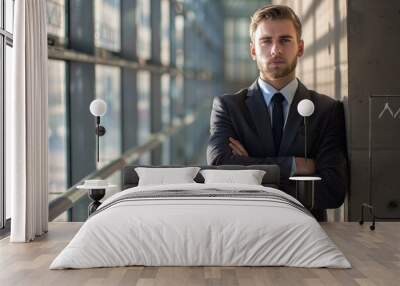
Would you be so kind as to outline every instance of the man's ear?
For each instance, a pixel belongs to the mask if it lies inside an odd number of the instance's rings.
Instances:
[[[304,52],[304,41],[301,39],[299,42],[298,57],[299,57],[303,56]]]
[[[249,47],[250,55],[253,60],[256,60],[256,56],[255,43],[254,45],[253,41],[251,41]]]

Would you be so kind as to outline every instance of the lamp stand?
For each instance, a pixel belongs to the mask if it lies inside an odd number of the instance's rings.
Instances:
[[[305,150],[304,148],[305,160],[307,164],[307,141],[308,137],[307,126],[307,118],[306,116],[302,117],[304,118],[304,122],[305,136]]]
[[[102,126],[100,124],[100,116],[96,116],[96,154],[97,162],[99,162],[99,137],[104,135],[106,133],[106,129]]]
[[[105,188],[101,189],[89,189],[88,192],[88,197],[94,201],[90,203],[88,207],[88,216],[89,216],[97,210],[97,209],[101,204],[100,200],[103,198],[106,192],[106,189]]]

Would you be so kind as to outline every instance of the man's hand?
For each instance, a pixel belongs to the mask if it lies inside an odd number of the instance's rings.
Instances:
[[[299,157],[295,157],[296,169],[296,175],[311,175],[315,174],[315,161],[311,159],[309,159],[305,160],[305,158]]]
[[[247,158],[248,154],[246,150],[241,144],[239,141],[231,137],[229,137],[229,146],[232,150],[233,155],[246,156]]]

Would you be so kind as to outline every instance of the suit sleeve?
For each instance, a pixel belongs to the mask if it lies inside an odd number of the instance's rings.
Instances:
[[[215,97],[213,104],[210,120],[210,136],[207,149],[207,163],[210,165],[238,165],[271,164],[275,164],[279,165],[282,178],[283,177],[289,177],[292,169],[292,157],[251,157],[234,155],[228,144],[229,137],[239,138],[233,127],[232,119],[222,97]]]
[[[342,205],[348,188],[348,174],[345,125],[343,106],[341,102],[336,102],[330,113],[328,119],[322,129],[326,131],[321,136],[321,142],[316,157],[316,173],[323,179],[317,183],[315,198],[315,208],[319,209],[336,208]]]

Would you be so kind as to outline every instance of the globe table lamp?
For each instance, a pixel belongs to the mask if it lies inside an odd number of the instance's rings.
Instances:
[[[296,176],[288,178],[296,183],[296,198],[306,206],[307,208],[312,209],[314,208],[315,198],[315,182],[321,180],[321,178],[316,176]],[[311,116],[314,112],[315,108],[313,102],[307,99],[305,99],[300,101],[297,107],[298,113],[304,118],[305,138],[304,157],[307,163],[308,154],[307,153],[308,149],[307,144],[308,139],[307,118]]]
[[[96,154],[97,162],[99,162],[99,137],[104,135],[106,133],[106,129],[102,126],[100,124],[100,117],[104,116],[107,110],[107,105],[105,101],[101,99],[96,99],[91,102],[91,103],[89,108],[92,115],[96,116]]]
[[[307,123],[307,117],[311,116],[314,112],[315,107],[312,101],[307,99],[304,99],[300,101],[297,107],[297,109],[300,115],[303,116],[304,120],[305,134],[305,146],[304,155],[306,161],[307,159],[307,142],[308,138]]]

